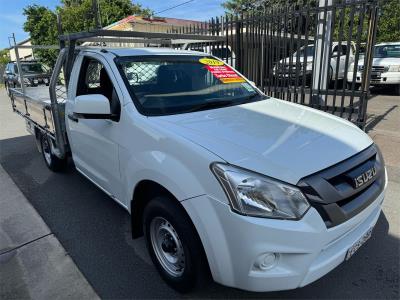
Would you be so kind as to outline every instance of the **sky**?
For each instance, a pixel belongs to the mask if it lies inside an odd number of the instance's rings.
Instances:
[[[22,40],[28,37],[28,34],[23,31],[23,23],[25,22],[25,18],[23,15],[23,8],[34,4],[46,6],[53,9],[58,5],[60,5],[60,0],[0,0],[0,50],[9,46],[8,38],[14,32],[16,36],[17,42]],[[168,17],[197,20],[207,20],[213,17],[223,15],[223,9],[220,4],[225,0],[194,0],[194,1],[181,6],[161,13],[156,15]],[[158,12],[187,1],[187,0],[135,0],[132,2],[141,4],[143,7],[152,9],[154,12]]]

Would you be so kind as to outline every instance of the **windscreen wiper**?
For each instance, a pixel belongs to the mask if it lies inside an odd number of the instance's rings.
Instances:
[[[231,105],[235,102],[231,100],[221,100],[219,101],[215,101],[205,102],[195,106],[184,112],[192,112],[210,109],[222,107]]]

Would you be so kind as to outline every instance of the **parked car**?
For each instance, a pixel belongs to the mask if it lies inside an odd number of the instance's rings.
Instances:
[[[309,45],[306,47],[301,47],[300,50],[293,53],[292,57],[287,57],[279,61],[273,69],[273,73],[276,77],[281,79],[285,78],[294,79],[299,78],[300,83],[304,75],[307,84],[311,84],[315,51],[315,45]],[[348,48],[348,44],[340,44],[337,42],[332,42],[330,66],[328,77],[328,81],[329,83],[336,79],[341,80],[345,78],[345,71],[347,66],[354,62],[355,52],[355,44],[352,42]],[[339,62],[338,71],[336,72],[338,62]],[[347,60],[347,65],[346,62],[346,56]]]
[[[236,68],[236,56],[230,45],[223,45],[218,42],[197,40],[180,42],[179,40],[175,40],[173,43],[176,49],[195,51],[207,53],[219,58],[231,66]]]
[[[219,284],[251,291],[267,291],[293,289],[304,286],[320,278],[351,257],[370,237],[380,214],[387,181],[386,169],[381,153],[370,137],[352,123],[340,118],[314,109],[266,96],[233,68],[207,53],[157,48],[130,49],[80,49],[72,66],[67,66],[69,79],[68,96],[65,101],[56,97],[56,77],[68,52],[61,51],[51,81],[49,99],[26,97],[19,91],[13,91],[13,108],[26,119],[28,130],[35,136],[46,165],[53,171],[63,170],[70,154],[77,170],[91,181],[131,214],[133,238],[144,236],[151,259],[164,280],[171,286],[181,292],[190,290],[209,274]],[[26,114],[27,110],[44,114]]]
[[[49,81],[51,75],[48,70],[43,67],[43,65],[35,61],[24,61],[20,63],[23,75],[24,85],[33,87],[42,84],[49,85]],[[12,87],[16,87],[20,86],[20,77],[18,72],[17,63],[15,62],[9,62],[6,66],[3,76],[4,82],[7,88]]]
[[[388,86],[393,87],[397,95],[400,95],[400,42],[392,42],[390,43],[383,43],[379,44],[374,47],[374,56],[372,64],[371,81],[371,86]],[[360,59],[358,62],[354,81],[357,89],[361,84],[362,78],[362,74],[364,70],[364,59]],[[350,66],[347,78],[350,86],[353,82],[354,74],[354,68],[355,64],[354,63]]]

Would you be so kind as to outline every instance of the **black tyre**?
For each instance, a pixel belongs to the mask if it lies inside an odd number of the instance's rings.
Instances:
[[[41,135],[41,147],[43,158],[46,164],[49,169],[55,172],[59,172],[65,170],[65,169],[67,165],[67,158],[61,159],[54,154],[52,150],[50,138],[45,135]]]
[[[361,85],[359,83],[355,83],[354,85],[354,89],[357,91],[359,90]],[[347,88],[348,90],[352,90],[352,82],[347,82]]]
[[[395,93],[395,95],[400,95],[400,83],[399,85],[395,85],[394,89]]]
[[[196,230],[189,217],[179,203],[165,196],[157,196],[151,200],[145,208],[143,216],[143,225],[146,245],[152,260],[162,278],[174,289],[182,293],[188,292],[207,283],[209,277],[208,264],[201,242]]]
[[[5,88],[8,96],[10,97],[11,96],[11,92],[10,91],[8,82],[5,82]]]
[[[330,89],[334,87],[334,85],[335,81],[333,79],[333,71],[332,67],[329,68],[328,79],[328,85],[327,83],[328,89]],[[336,80],[338,79],[334,79]]]

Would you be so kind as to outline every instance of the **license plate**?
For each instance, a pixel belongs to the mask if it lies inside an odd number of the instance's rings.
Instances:
[[[345,260],[349,260],[360,247],[368,240],[369,240],[372,235],[373,227],[371,227],[365,234],[348,249]]]

